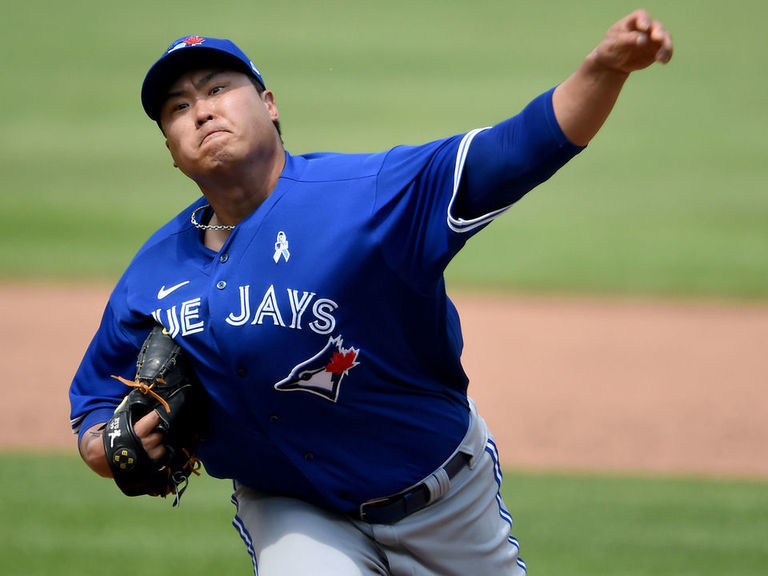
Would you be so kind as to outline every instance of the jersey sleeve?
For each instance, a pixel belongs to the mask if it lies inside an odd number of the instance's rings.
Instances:
[[[155,322],[151,316],[138,311],[140,307],[136,305],[135,296],[145,284],[146,278],[152,275],[152,270],[164,265],[146,254],[165,245],[178,256],[180,242],[168,243],[168,237],[181,238],[180,231],[189,227],[189,212],[205,203],[205,198],[199,198],[151,236],[138,251],[111,293],[99,326],[87,349],[70,385],[69,394],[71,411],[70,416],[72,429],[81,439],[84,432],[96,424],[107,422],[122,399],[130,390],[111,375],[119,376],[131,380],[135,377],[138,352]]]
[[[582,149],[568,141],[557,124],[552,106],[552,89],[536,98],[519,114],[493,127],[477,129],[465,134],[419,146],[399,146],[390,151],[382,165],[377,182],[374,221],[385,260],[400,277],[421,293],[429,292],[442,277],[445,268],[470,237],[504,212],[527,192],[547,179]]]
[[[529,191],[548,179],[560,168],[584,148],[571,143],[562,131],[555,117],[551,90],[531,101],[521,113],[488,129],[477,131],[471,135],[471,146],[467,145],[467,151],[460,181],[455,188],[449,210],[448,221],[451,229],[463,233],[471,231],[486,224],[505,211]]]
[[[132,380],[136,370],[136,359],[141,345],[149,330],[145,319],[134,317],[125,306],[125,285],[122,280],[114,290],[107,304],[98,329],[89,345],[70,386],[69,394],[71,409],[70,415],[73,432],[78,434],[78,442],[82,437],[83,433],[96,424],[107,422],[111,417],[116,407],[129,390],[111,375],[119,376]]]

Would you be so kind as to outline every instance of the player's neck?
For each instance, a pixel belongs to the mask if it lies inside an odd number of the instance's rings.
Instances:
[[[281,149],[269,162],[251,163],[244,164],[242,169],[232,170],[196,181],[213,209],[214,213],[213,217],[219,225],[230,226],[238,224],[260,206],[269,196],[276,187],[285,164],[285,152]],[[259,164],[264,168],[259,170]]]
[[[204,245],[215,252],[219,252],[222,248],[231,232],[230,230],[205,230],[203,238]]]

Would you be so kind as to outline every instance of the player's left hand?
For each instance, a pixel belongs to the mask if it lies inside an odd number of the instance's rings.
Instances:
[[[673,52],[673,45],[672,38],[660,21],[652,19],[646,10],[637,10],[619,21],[609,28],[603,39],[593,52],[596,63],[601,67],[626,74],[646,68],[655,62],[666,64],[671,59]]]
[[[141,442],[144,449],[152,460],[161,460],[167,455],[167,450],[164,445],[164,434],[157,429],[161,422],[160,417],[156,411],[152,410],[146,415],[137,420],[134,424],[134,431],[137,437]]]

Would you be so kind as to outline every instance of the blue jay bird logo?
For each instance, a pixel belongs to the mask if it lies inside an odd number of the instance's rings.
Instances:
[[[359,364],[358,359],[359,349],[342,347],[343,341],[341,336],[330,337],[324,348],[314,356],[293,368],[288,376],[274,385],[275,390],[290,391],[299,390],[316,394],[333,402],[337,401],[341,382],[345,375],[353,368]]]

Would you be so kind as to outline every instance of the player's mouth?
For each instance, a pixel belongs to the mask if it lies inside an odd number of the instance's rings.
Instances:
[[[210,141],[223,135],[229,133],[225,130],[221,129],[215,129],[217,130],[212,130],[208,132],[201,138],[200,143],[201,146],[206,143]]]

